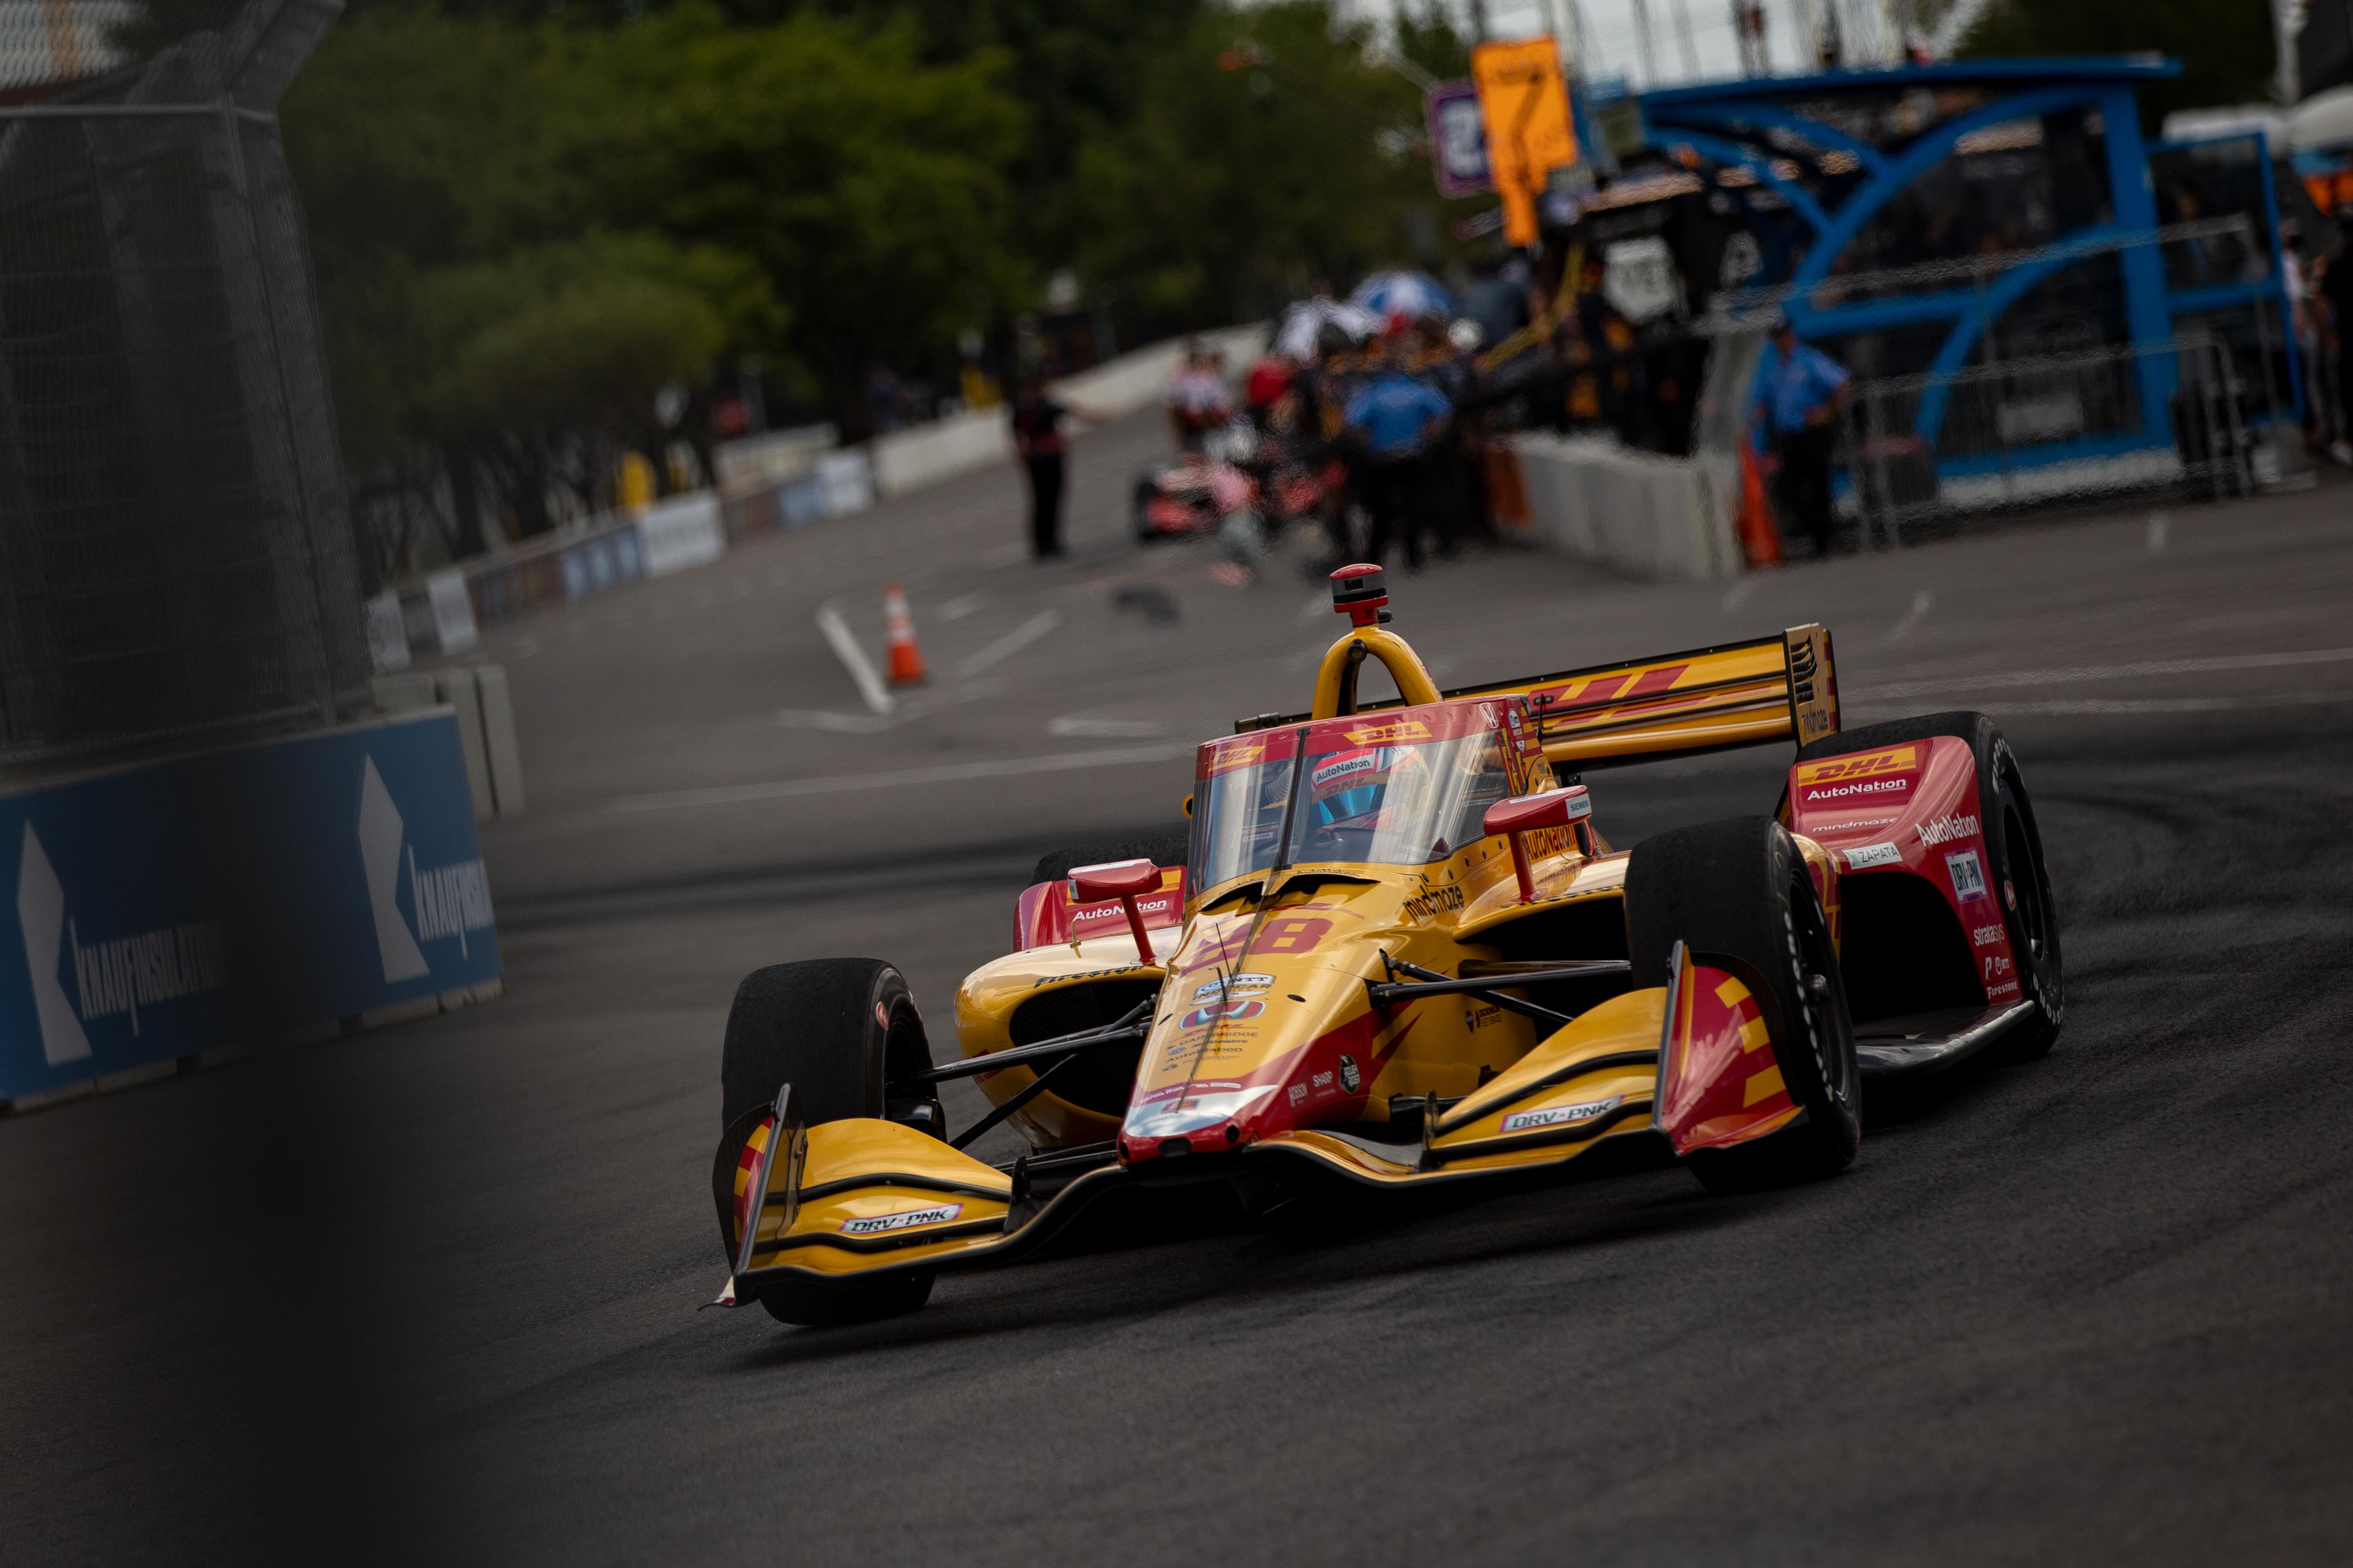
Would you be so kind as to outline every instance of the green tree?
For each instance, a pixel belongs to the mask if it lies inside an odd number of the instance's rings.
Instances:
[[[1206,13],[1147,77],[1127,127],[1081,152],[1077,174],[1091,219],[1085,254],[1091,271],[1121,281],[1129,297],[1145,309],[1193,325],[1266,311],[1323,278],[1339,282],[1409,255],[1406,213],[1436,205],[1421,137],[1419,93],[1403,78],[1366,58],[1367,26],[1337,21],[1324,0],[1283,0],[1259,8]]]
[[[2175,80],[2146,85],[2138,92],[2144,118],[2152,127],[2175,110],[2267,100],[2276,60],[2267,0],[1992,0],[1959,41],[1963,56],[2116,55],[2150,50],[2180,58],[2184,74]]]

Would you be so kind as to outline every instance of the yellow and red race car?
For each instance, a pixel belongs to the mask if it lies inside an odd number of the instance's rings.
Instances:
[[[741,983],[727,1026],[713,1195],[731,1274],[721,1304],[757,1301],[786,1323],[856,1322],[919,1307],[939,1270],[1006,1262],[1035,1248],[1099,1196],[1124,1188],[1224,1183],[1252,1215],[1369,1194],[1529,1178],[1610,1149],[1683,1160],[1711,1190],[1732,1192],[1836,1173],[1855,1156],[1865,1079],[1939,1069],[1989,1046],[2019,1058],[2047,1051],[2063,1017],[2059,929],[2032,808],[2011,750],[1985,715],[1955,711],[1841,731],[1831,635],[1814,625],[1750,642],[1442,693],[1389,619],[1377,566],[1334,574],[1335,605],[1352,623],[1323,659],[1311,712],[1251,719],[1198,749],[1188,837],[1116,858],[1084,851],[1048,858],[1017,907],[1018,949],[972,973],[955,999],[955,1060],[939,1063],[903,978],[886,962],[842,958],[769,966]],[[1788,740],[1798,746],[1778,812],[1681,827],[1614,851],[1574,770]],[[994,1109],[950,1137],[935,1086],[974,1078]],[[1008,1120],[1031,1151],[1001,1168],[962,1150]],[[1360,705],[1357,676],[1366,659],[1385,666],[1401,698]]]

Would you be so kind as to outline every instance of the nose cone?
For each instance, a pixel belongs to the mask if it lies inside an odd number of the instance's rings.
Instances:
[[[1329,969],[1277,982],[1271,974],[1242,974],[1200,986],[1208,994],[1162,1017],[1145,1051],[1120,1139],[1122,1159],[1128,1163],[1245,1146],[1274,1132],[1362,1117],[1378,1066],[1403,1031],[1379,1042],[1380,1017],[1371,1012],[1361,982]],[[1256,994],[1233,994],[1255,981],[1266,981]]]

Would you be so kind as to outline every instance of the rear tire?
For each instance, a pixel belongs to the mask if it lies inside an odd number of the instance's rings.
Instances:
[[[2014,1030],[1988,1054],[1994,1059],[2011,1062],[2039,1058],[2049,1052],[2063,1026],[2065,1000],[2059,921],[2036,817],[2016,759],[2001,731],[1985,713],[1954,710],[1872,725],[1817,741],[1799,752],[1799,762],[1946,736],[1968,741],[1975,755],[1981,824],[1989,879],[2000,898],[2002,916],[2025,995],[2038,1003],[2040,1014]]]
[[[1829,927],[1801,853],[1788,831],[1771,818],[1747,816],[1675,830],[1638,843],[1630,857],[1625,896],[1635,986],[1663,986],[1672,944],[1682,940],[1693,959],[1736,973],[1757,997],[1787,1089],[1804,1113],[1797,1122],[1755,1142],[1724,1150],[1695,1151],[1688,1161],[1695,1176],[1714,1193],[1744,1192],[1834,1175],[1852,1162],[1861,1137],[1860,1083],[1852,1028]]]
[[[1133,838],[1056,851],[1041,857],[1032,874],[1030,883],[1063,880],[1073,868],[1137,858],[1150,858],[1157,867],[1181,868],[1188,863],[1189,837],[1183,833]]]

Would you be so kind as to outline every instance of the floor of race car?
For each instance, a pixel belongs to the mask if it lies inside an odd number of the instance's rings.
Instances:
[[[1405,1212],[1367,1226],[1249,1231],[1201,1208],[1160,1214],[1180,1235],[944,1279],[923,1312],[854,1331],[788,1331],[756,1311],[696,1313],[723,1277],[707,1190],[720,1021],[738,974],[784,956],[869,952],[899,959],[936,1014],[961,972],[1002,943],[1029,861],[1062,836],[1038,824],[1150,828],[1184,791],[1176,752],[1018,772],[1026,760],[1173,743],[1048,729],[1065,714],[1148,722],[1181,647],[1140,666],[1102,583],[1145,571],[1181,598],[1208,682],[1251,689],[1168,699],[1183,721],[1277,706],[1306,676],[1282,661],[1329,636],[1294,578],[1244,594],[1214,586],[1186,546],[1136,560],[1116,538],[1123,483],[1150,430],[1082,442],[1081,500],[1100,510],[1071,568],[973,567],[988,606],[937,626],[936,667],[974,657],[1050,609],[1096,649],[1033,647],[987,671],[1013,682],[913,734],[727,725],[723,711],[832,710],[855,695],[791,690],[722,645],[866,584],[862,555],[696,622],[692,689],[668,705],[624,663],[660,653],[650,612],[566,654],[562,617],[494,637],[517,682],[535,815],[489,835],[511,989],[499,1004],[1,1121],[0,1511],[11,1562],[862,1563],[1252,1562],[2343,1562],[2353,1551],[2353,726],[2348,489],[2173,513],[2158,550],[2143,511],[1702,586],[1627,586],[1542,557],[1482,557],[1398,583],[1400,626],[1469,678],[1691,645],[1819,616],[1833,625],[1852,720],[1982,704],[2009,728],[2051,844],[2071,983],[2068,1035],[2042,1064],[1958,1073],[1874,1104],[1860,1163],[1837,1181],[1754,1198],[1715,1199],[1672,1168]],[[1589,780],[1612,837],[1772,804],[1778,757],[1738,756]],[[956,496],[1017,538],[1010,481],[990,478],[870,521],[919,538]],[[690,595],[828,545],[815,531],[647,590]],[[832,777],[869,783],[657,807],[642,796]]]

